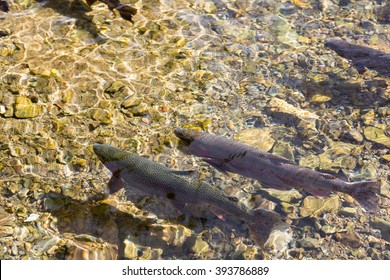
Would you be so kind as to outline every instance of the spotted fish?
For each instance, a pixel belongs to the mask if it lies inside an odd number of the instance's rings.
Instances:
[[[288,190],[294,188],[299,190],[303,189],[314,195],[322,197],[327,196],[333,192],[341,192],[349,194],[354,198],[366,209],[372,212],[378,210],[378,197],[380,190],[380,183],[375,181],[366,181],[350,183],[342,180],[332,175],[316,171],[306,167],[302,167],[283,157],[271,154],[242,143],[219,136],[199,131],[177,128],[174,132],[186,146],[185,150],[190,154],[201,157],[208,163],[222,172],[230,172],[239,174],[243,176],[255,179],[262,183],[262,187],[269,187],[281,190]]]
[[[285,228],[286,224],[281,219],[278,213],[259,208],[259,209],[250,210],[244,207],[236,198],[228,197],[219,189],[211,186],[205,182],[189,180],[181,175],[188,174],[188,171],[178,171],[170,169],[153,161],[105,144],[95,144],[93,147],[94,151],[102,163],[111,171],[113,175],[108,184],[110,193],[114,193],[123,187],[127,189],[135,188],[147,194],[158,195],[167,199],[180,209],[184,208],[185,204],[208,204],[216,215],[228,214],[246,221],[251,235],[258,245],[263,245],[266,240],[273,229]]]

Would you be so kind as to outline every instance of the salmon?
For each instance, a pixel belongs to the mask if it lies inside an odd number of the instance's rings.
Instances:
[[[335,192],[342,192],[348,194],[357,200],[363,208],[371,212],[378,211],[378,206],[380,187],[380,182],[375,181],[347,182],[340,179],[330,174],[319,172],[315,170],[297,165],[292,161],[280,156],[269,153],[237,141],[204,132],[180,128],[176,128],[174,132],[177,137],[181,139],[182,143],[186,146],[185,150],[191,154],[200,157],[206,162],[220,171],[224,173],[230,172],[258,180],[263,186],[283,190],[288,190],[294,188],[298,190],[304,190],[316,196],[323,197],[327,196]]]

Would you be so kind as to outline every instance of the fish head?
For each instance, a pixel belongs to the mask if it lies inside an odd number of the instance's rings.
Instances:
[[[176,128],[174,131],[175,135],[181,140],[184,145],[188,146],[198,137],[202,134],[200,131],[187,129],[181,128]]]
[[[180,143],[183,147],[181,149],[183,152],[197,156],[202,157],[207,157],[208,155],[208,148],[204,145],[202,141],[198,141],[204,134],[203,132],[195,130],[180,128],[176,128],[174,131],[175,135],[180,139]]]
[[[125,160],[130,157],[130,154],[122,150],[106,144],[93,144],[93,149],[95,153],[103,164],[110,162],[120,161]]]

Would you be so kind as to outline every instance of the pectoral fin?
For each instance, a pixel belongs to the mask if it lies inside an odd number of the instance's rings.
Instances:
[[[223,221],[227,220],[226,219],[225,217],[226,213],[223,211],[219,209],[212,207],[210,207],[211,211],[220,219]]]
[[[204,161],[212,166],[219,171],[225,174],[227,174],[226,170],[224,170],[225,161],[216,159],[207,158],[203,158],[203,162]]]
[[[114,172],[113,175],[108,183],[109,191],[110,194],[112,194],[118,191],[122,188],[124,187],[124,181],[120,176],[120,170],[118,170]]]

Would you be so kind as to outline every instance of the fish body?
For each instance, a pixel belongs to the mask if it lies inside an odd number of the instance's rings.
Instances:
[[[150,160],[105,144],[96,144],[92,147],[102,163],[114,174],[109,183],[110,193],[115,192],[123,187],[131,189],[136,188],[147,194],[158,195],[169,200],[175,205],[181,208],[187,203],[198,204],[208,204],[219,213],[226,213],[246,221],[254,239],[261,245],[265,242],[267,236],[275,226],[283,224],[276,212],[270,211],[263,209],[248,210],[235,199],[227,196],[220,190],[211,186],[207,183],[194,180],[190,181],[179,175],[184,172],[172,170],[164,166]]]
[[[269,187],[284,190],[288,190],[294,188],[299,190],[304,189],[314,195],[323,197],[335,192],[341,192],[349,194],[353,197],[365,208],[370,211],[375,211],[378,207],[378,197],[380,186],[379,182],[371,181],[356,182],[354,183],[346,182],[332,175],[316,171],[306,167],[302,167],[283,157],[271,154],[242,143],[219,136],[181,128],[177,128],[175,131],[176,136],[179,137],[186,146],[186,151],[191,154],[201,157],[208,163],[222,172],[230,172],[258,180],[265,187]]]

